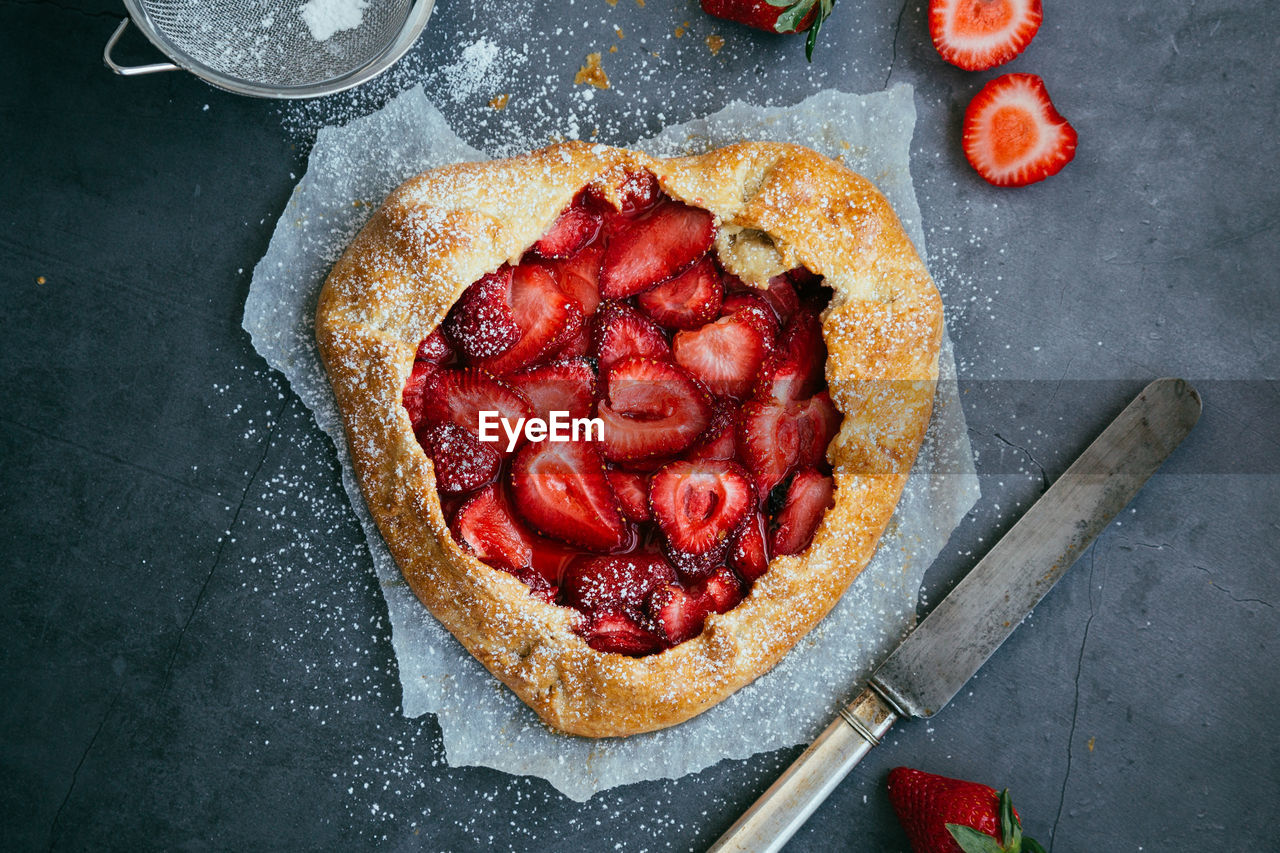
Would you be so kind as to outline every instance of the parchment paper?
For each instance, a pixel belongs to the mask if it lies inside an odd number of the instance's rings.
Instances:
[[[338,449],[346,491],[363,528],[388,607],[403,690],[402,711],[408,717],[437,713],[448,761],[543,777],[570,798],[583,801],[598,791],[639,780],[680,776],[728,759],[809,742],[891,647],[912,627],[922,575],[979,493],[956,384],[950,338],[943,340],[942,371],[932,424],[909,483],[876,555],[831,614],[772,671],[706,713],[672,729],[624,739],[591,740],[554,733],[479,664],[431,617],[405,584],[367,510],[352,473],[342,427],[314,344],[313,313],[319,289],[330,267],[382,199],[401,181],[427,168],[485,157],[459,138],[417,86],[366,118],[320,130],[307,167],[277,225],[267,252],[254,271],[243,322],[258,352],[286,377]],[[667,128],[655,138],[630,145],[664,156],[697,151],[744,139],[794,141],[836,158],[873,181],[890,200],[923,257],[925,244],[909,168],[909,146],[915,119],[911,87],[903,85],[864,97],[827,90],[787,108],[760,108],[737,102],[706,118]]]

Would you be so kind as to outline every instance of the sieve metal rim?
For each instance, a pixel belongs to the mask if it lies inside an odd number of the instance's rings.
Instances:
[[[434,0],[413,0],[399,34],[380,52],[376,53],[360,66],[332,80],[303,86],[268,86],[221,73],[191,57],[171,43],[154,25],[138,0],[121,0],[130,16],[122,21],[104,47],[103,61],[112,71],[123,76],[130,76],[182,69],[218,88],[232,93],[262,98],[289,99],[313,98],[335,93],[357,86],[381,74],[402,57],[416,42],[425,27],[434,6]],[[155,47],[171,62],[137,66],[121,66],[110,54],[131,21]]]

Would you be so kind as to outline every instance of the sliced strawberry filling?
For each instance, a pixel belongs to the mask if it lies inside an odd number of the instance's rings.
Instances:
[[[648,172],[627,172],[613,188],[594,184],[580,193],[520,262],[489,273],[466,289],[442,324],[421,341],[401,399],[425,454],[433,463],[436,485],[455,541],[480,560],[522,580],[536,597],[582,612],[577,631],[597,651],[637,656],[660,652],[700,635],[707,617],[735,608],[776,557],[805,551],[835,495],[826,453],[843,420],[826,389],[826,349],[819,317],[829,296],[821,278],[799,267],[757,289],[723,271],[712,247],[716,227],[711,213],[669,199]],[[493,412],[513,430],[527,422],[598,418],[598,431],[564,442],[490,426],[482,442],[481,412]]]

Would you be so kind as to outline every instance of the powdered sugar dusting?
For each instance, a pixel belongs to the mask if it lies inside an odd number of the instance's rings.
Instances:
[[[626,782],[684,774],[719,761],[807,741],[827,721],[836,706],[913,621],[920,578],[952,529],[976,498],[976,485],[956,393],[949,342],[944,343],[942,392],[920,460],[877,555],[834,611],[774,670],[702,716],[672,729],[622,740],[591,741],[550,733],[515,696],[501,686],[424,610],[406,587],[367,513],[352,476],[328,384],[317,361],[310,323],[316,294],[328,267],[378,202],[397,182],[428,166],[481,156],[461,142],[419,91],[410,91],[371,117],[319,134],[308,171],[278,226],[269,251],[256,269],[244,320],[258,350],[285,375],[338,447],[345,486],[365,530],[387,603],[407,717],[433,711],[438,717],[450,764],[483,764],[513,773],[540,775],[575,800]],[[924,241],[906,160],[914,119],[910,88],[901,88],[865,98],[828,92],[792,108],[768,110],[738,104],[705,120],[665,132],[648,146],[664,152],[706,147],[743,138],[785,138],[844,160],[876,181],[895,206],[919,247]],[[381,770],[394,775],[398,748],[389,745]],[[351,774],[367,782],[379,772],[364,765]],[[514,611],[502,620],[519,620]]]
[[[363,14],[368,5],[367,0],[309,0],[300,8],[300,14],[314,39],[318,41],[326,41],[339,32],[358,28],[363,22]]]

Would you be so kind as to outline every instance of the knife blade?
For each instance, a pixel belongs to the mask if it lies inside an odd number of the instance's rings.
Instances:
[[[930,717],[945,706],[1133,497],[1194,426],[1202,409],[1199,395],[1186,380],[1167,378],[1153,380],[1119,415],[876,670],[867,686],[711,848],[711,853],[734,851],[769,852],[779,850],[838,784],[901,716]]]

